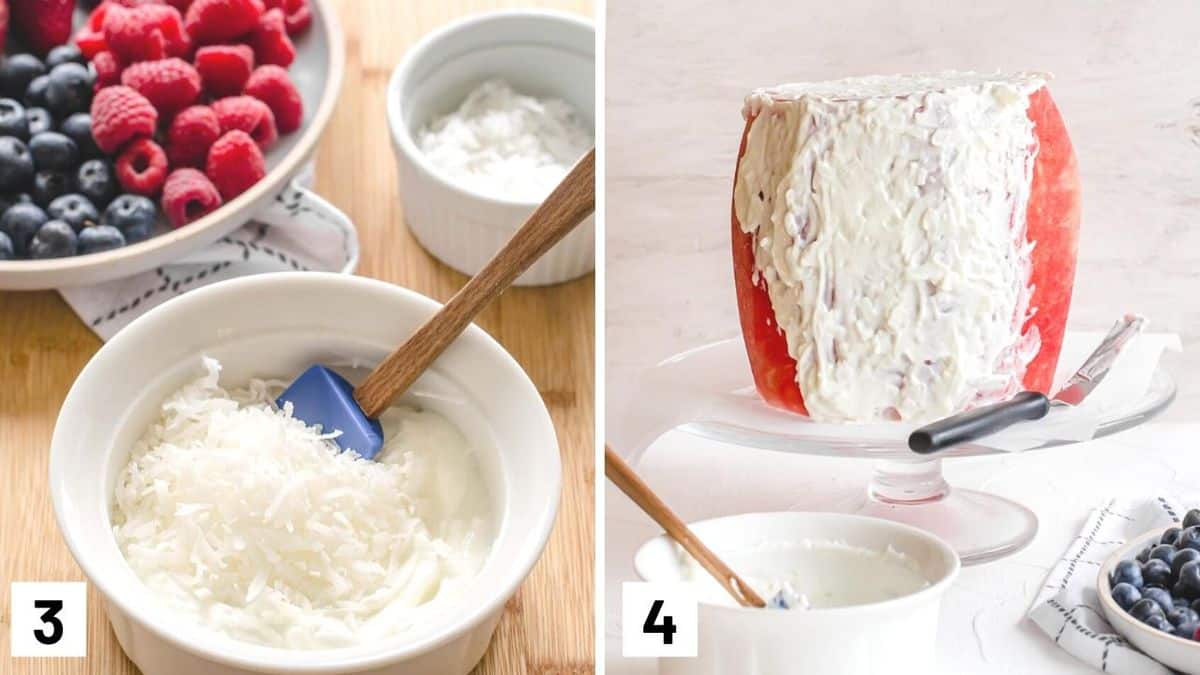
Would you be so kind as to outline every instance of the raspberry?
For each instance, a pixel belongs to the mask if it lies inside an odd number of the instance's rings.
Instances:
[[[298,35],[308,30],[312,22],[312,14],[307,0],[286,0],[284,9],[286,13],[286,26],[287,30],[290,35]]]
[[[108,0],[104,0],[95,6],[89,16],[85,26],[93,31],[102,32],[107,11],[111,4]]]
[[[95,91],[120,83],[122,71],[122,67],[116,56],[111,52],[106,50],[97,53],[91,59],[91,64],[96,73],[96,80],[94,85]]]
[[[203,166],[209,149],[221,134],[222,129],[217,116],[211,107],[203,106],[193,106],[182,111],[174,117],[167,132],[168,146],[167,150],[171,166]]]
[[[72,29],[72,16],[76,0],[13,0],[10,7],[14,28],[19,30],[25,42],[33,51],[43,54],[53,47],[65,43],[70,38]]]
[[[94,58],[96,54],[106,50],[107,45],[104,39],[103,31],[95,30],[86,25],[76,32],[73,38],[74,42],[86,59],[90,60]]]
[[[288,35],[285,25],[284,13],[282,9],[277,8],[269,10],[262,15],[250,38],[250,42],[254,49],[256,61],[260,64],[271,64],[280,66],[285,68],[293,62],[296,54],[294,46]]]
[[[182,21],[177,10],[170,6],[154,4],[141,5],[133,9],[109,3],[103,19],[104,38],[109,48],[123,61],[129,63],[147,60],[158,60],[171,56],[180,56],[187,53],[190,48],[190,40],[184,31]]]
[[[166,0],[166,2],[177,10],[182,15],[186,14],[187,10],[192,3],[192,0]]]
[[[250,32],[255,26],[264,10],[260,0],[194,0],[187,10],[185,21],[186,28],[193,41],[198,44],[210,44],[231,41]]]
[[[167,175],[168,165],[166,154],[160,146],[149,138],[140,138],[129,144],[116,160],[115,167],[118,180],[126,192],[148,196],[153,196],[160,190]]]
[[[252,137],[263,151],[275,143],[278,137],[274,116],[269,107],[261,101],[249,96],[238,96],[221,99],[212,103],[212,108],[216,115],[222,133],[234,130],[244,131]]]
[[[258,146],[248,134],[238,129],[226,133],[213,144],[209,151],[206,166],[206,174],[226,200],[232,199],[252,186],[265,175],[265,161]]]
[[[242,92],[266,103],[273,112],[278,130],[282,133],[291,133],[300,127],[303,120],[303,102],[298,91],[283,68],[272,65],[263,65],[253,71]]]
[[[190,168],[182,168],[174,171],[169,175],[163,188],[162,204],[168,218],[175,227],[179,227],[203,216],[219,207],[222,203],[222,199],[216,188],[206,175],[198,170]]]
[[[105,0],[108,2],[128,8],[134,8],[142,5],[153,4],[158,4],[160,5],[165,4],[165,0]]]
[[[92,133],[98,147],[106,153],[113,154],[127,141],[142,136],[148,137],[153,135],[158,118],[158,113],[150,102],[143,96],[131,88],[118,85],[102,89],[94,96],[91,108],[92,122]]]
[[[201,77],[192,65],[179,58],[169,58],[161,60],[140,62],[129,66],[121,73],[121,83],[137,91],[147,98],[164,118],[194,102],[201,92]]]
[[[196,51],[194,64],[202,79],[206,93],[218,97],[234,95],[240,93],[254,67],[254,52],[248,45],[221,45],[202,47]]]

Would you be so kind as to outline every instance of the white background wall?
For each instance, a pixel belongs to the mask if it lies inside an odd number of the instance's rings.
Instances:
[[[1092,329],[1107,328],[1122,311],[1138,311],[1151,318],[1153,329],[1181,333],[1186,351],[1168,361],[1182,394],[1165,419],[1194,420],[1200,399],[1200,334],[1200,46],[1200,3],[1189,0],[1123,1],[884,2],[865,0],[798,2],[684,0],[657,2],[609,0],[607,15],[607,384],[609,412],[627,394],[636,371],[682,349],[738,333],[728,249],[731,183],[741,129],[742,97],[755,86],[853,75],[947,69],[1037,69],[1056,74],[1050,88],[1062,111],[1077,152],[1085,195],[1079,269],[1069,325]]]

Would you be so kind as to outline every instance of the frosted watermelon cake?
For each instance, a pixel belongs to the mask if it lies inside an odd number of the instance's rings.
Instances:
[[[1066,130],[1041,73],[987,74],[950,72],[901,76],[876,76],[817,83],[783,85],[752,92],[744,106],[745,125],[734,184],[732,231],[734,269],[741,324],[756,387],[766,402],[823,421],[865,422],[887,420],[926,421],[1009,397],[1024,388],[1048,392],[1061,348],[1075,272],[1080,203],[1076,162]]]

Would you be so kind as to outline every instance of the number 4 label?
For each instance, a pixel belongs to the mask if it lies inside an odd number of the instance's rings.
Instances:
[[[687,584],[629,582],[622,585],[622,654],[626,657],[695,657],[697,653],[698,634],[697,621],[698,607],[693,585]]]
[[[87,632],[86,628],[87,598],[86,584],[82,582],[13,582],[11,586],[11,635],[12,657],[86,657]]]

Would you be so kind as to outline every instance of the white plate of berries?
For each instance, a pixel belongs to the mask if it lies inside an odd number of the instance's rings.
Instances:
[[[1180,525],[1149,532],[1131,541],[1113,553],[1100,568],[1097,585],[1101,608],[1112,627],[1151,658],[1173,669],[1193,675],[1200,675],[1200,509],[1191,509]]]
[[[0,28],[6,41],[0,67],[0,289],[34,289],[79,286],[135,274],[185,257],[246,223],[283,191],[309,158],[332,111],[344,70],[344,39],[326,0],[101,0],[0,0]],[[333,209],[315,198],[315,208]]]

